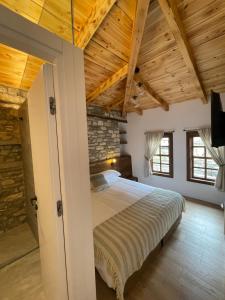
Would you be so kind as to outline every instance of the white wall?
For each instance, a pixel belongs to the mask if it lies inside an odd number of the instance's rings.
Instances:
[[[171,105],[168,113],[159,108],[153,109],[143,111],[143,115],[141,116],[135,113],[128,114],[127,139],[128,139],[127,152],[132,155],[133,172],[134,176],[138,176],[140,182],[159,187],[177,191],[187,196],[206,201],[216,203],[221,203],[225,197],[225,193],[217,191],[213,186],[189,182],[186,179],[186,133],[182,130],[185,128],[196,128],[210,125],[210,104],[202,104],[199,99]],[[144,177],[144,155],[145,139],[144,132],[150,130],[175,130],[173,138],[174,148],[174,178],[168,178],[154,175],[147,178]],[[225,94],[223,94],[222,99],[225,103]]]

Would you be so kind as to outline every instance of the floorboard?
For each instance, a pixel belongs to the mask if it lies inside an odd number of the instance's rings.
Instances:
[[[180,225],[165,244],[157,256],[147,261],[134,284],[125,292],[125,300],[225,300],[225,241],[223,231],[223,211],[191,202],[187,202],[187,208]],[[0,270],[0,299],[9,300],[44,300],[43,290],[41,284],[40,265],[39,252],[36,250],[21,259],[5,267]],[[116,300],[115,293],[111,288],[110,290],[96,272],[97,300]]]
[[[128,289],[125,294],[125,300],[225,300],[225,242],[223,230],[224,228],[223,222],[224,222],[222,210],[187,201],[186,211],[183,215],[181,223],[171,237],[166,243],[158,255],[147,263],[138,275],[137,283]],[[100,277],[96,271],[97,300],[116,300],[115,293],[112,289],[109,289]]]
[[[9,265],[5,267],[0,270],[0,299],[3,300],[45,300],[42,286],[41,279],[40,260],[39,253],[38,249],[32,252],[24,257]]]
[[[11,263],[16,260],[22,257],[38,247],[38,245],[28,224],[24,222],[24,224],[18,226],[4,233],[0,234],[0,269],[6,265]]]

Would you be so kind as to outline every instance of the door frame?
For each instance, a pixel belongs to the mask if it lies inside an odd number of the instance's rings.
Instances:
[[[86,105],[84,71],[84,64],[83,51],[46,30],[20,16],[1,5],[0,6],[0,42],[6,45],[40,58],[53,64],[57,117],[60,174],[61,180],[62,197],[64,213],[65,248],[68,284],[69,300],[75,300],[96,299],[93,236],[92,213],[90,190],[87,128]]]
[[[50,114],[49,99],[54,93],[53,65],[49,64],[44,64],[39,72],[27,94],[29,122],[33,166],[33,170],[35,190],[35,194],[38,200],[38,209],[37,213],[38,229],[38,234],[40,249],[40,253],[42,276],[42,285],[44,289],[46,298],[55,300],[68,299],[66,259],[63,259],[65,255],[64,222],[62,216],[57,217],[57,201],[62,198],[61,192],[60,175],[58,159],[58,146],[56,120],[56,115]],[[52,249],[58,249],[53,252]]]

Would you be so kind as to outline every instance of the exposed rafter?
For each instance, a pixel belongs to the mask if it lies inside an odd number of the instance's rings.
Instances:
[[[205,90],[208,95],[212,89],[220,93],[225,93],[225,57],[223,49],[225,48],[225,37],[224,33],[225,23],[225,1],[207,1],[179,0],[173,1],[153,0],[150,5],[137,62],[141,70],[142,82],[147,82],[157,95],[168,102],[170,110],[172,104],[178,103],[196,98],[206,100]],[[86,97],[93,96],[92,102],[104,107],[108,105],[114,109],[122,110],[123,103],[118,104],[114,102],[125,96],[126,78],[116,73],[129,62],[133,28],[138,0],[119,0],[113,5],[84,50]],[[70,13],[72,3],[74,3],[74,37],[79,38],[79,33],[83,32],[88,26],[82,27],[88,22],[88,18],[96,14],[93,9],[98,4],[104,0],[78,0],[66,1],[22,0],[18,1],[10,0],[2,0],[1,10],[4,10],[4,5],[8,8],[66,40],[71,42],[71,17]],[[5,86],[21,88],[25,90],[29,89],[42,63],[35,58],[27,58],[26,54],[1,44],[0,49],[1,65],[0,80]],[[125,112],[134,112],[137,108],[145,110],[160,106],[148,94],[145,86],[134,79],[131,96],[126,105]],[[2,99],[0,94],[0,101],[4,107],[10,105],[6,99]],[[186,39],[189,44],[188,48],[182,52],[182,47],[186,47]],[[167,22],[170,17],[172,26]],[[185,54],[190,56],[184,60]],[[183,39],[183,32],[187,35]]]
[[[79,33],[77,39],[75,37],[75,43],[77,47],[84,49],[87,45],[94,34],[114,4],[115,4],[116,0],[98,0],[97,2],[96,0],[96,5],[92,9],[91,15],[88,17],[87,21],[82,27],[82,28]]]
[[[121,98],[116,100],[115,100],[108,105],[106,106],[106,110],[109,111],[116,107],[117,107],[123,103],[124,99],[124,97]]]
[[[109,104],[110,105],[105,106],[106,111],[108,111],[108,112],[112,110],[114,108],[116,108],[124,102],[124,97],[121,98],[116,100],[115,100]],[[141,110],[138,106],[136,109],[136,112],[140,115],[144,114],[143,113],[142,108]]]
[[[87,102],[89,103],[94,101],[98,96],[111,87],[115,84],[124,79],[127,75],[128,69],[128,65],[126,64],[125,66],[120,69],[104,82],[97,88],[87,96]]]
[[[172,32],[177,43],[179,49],[184,59],[189,71],[193,76],[195,80],[196,87],[197,87],[201,96],[203,103],[207,103],[208,102],[206,93],[199,74],[198,68],[193,55],[192,50],[186,36],[185,30],[180,17],[179,14],[176,2],[176,0],[158,0],[163,13],[166,18]]]
[[[169,109],[169,106],[167,102],[160,97],[151,87],[147,81],[143,80],[142,76],[140,75],[139,71],[137,72],[135,72],[134,79],[137,82],[142,84],[144,89],[151,97],[154,102],[160,106],[166,111],[170,110]]]
[[[136,113],[142,116],[143,114],[143,110],[139,108],[137,108],[136,111]]]
[[[126,87],[125,92],[125,96],[123,106],[123,113],[125,113],[125,111],[126,105],[130,98],[132,94],[132,85],[136,66],[140,47],[144,31],[144,29],[147,17],[150,0],[137,0],[136,14],[133,26],[131,49],[128,65],[128,71]]]

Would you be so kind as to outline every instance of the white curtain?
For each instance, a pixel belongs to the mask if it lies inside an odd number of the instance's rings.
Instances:
[[[224,192],[225,190],[225,147],[223,146],[224,147],[215,148],[211,146],[211,129],[209,128],[206,128],[198,130],[199,135],[201,138],[205,146],[211,155],[213,159],[217,164],[219,167],[219,168],[215,183],[215,187],[219,190]]]
[[[161,139],[163,138],[164,132],[162,131],[159,131],[155,132],[146,132],[145,134],[146,138],[145,151],[145,177],[152,175],[152,172],[151,161],[156,153],[158,148],[160,145]]]

